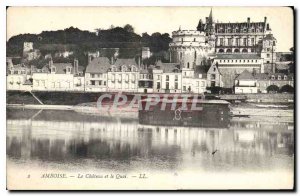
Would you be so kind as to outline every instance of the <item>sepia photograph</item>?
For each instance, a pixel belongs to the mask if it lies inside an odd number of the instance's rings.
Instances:
[[[203,6],[177,7],[166,6],[154,7],[64,6],[58,7],[34,6],[7,6],[6,11],[6,185],[8,190],[237,190],[262,190],[295,191],[295,56],[294,52],[295,34],[295,7],[240,7]]]

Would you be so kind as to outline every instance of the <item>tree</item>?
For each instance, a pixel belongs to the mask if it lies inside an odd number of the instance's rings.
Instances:
[[[292,92],[294,92],[294,88],[291,86],[289,85],[285,85],[281,87],[280,92],[294,93]]]
[[[130,33],[134,33],[134,29],[132,25],[128,24],[127,23],[124,27],[124,30]]]
[[[267,90],[268,93],[273,92],[274,93],[275,92],[279,92],[279,87],[275,85],[271,85],[269,86],[268,86],[266,90]]]

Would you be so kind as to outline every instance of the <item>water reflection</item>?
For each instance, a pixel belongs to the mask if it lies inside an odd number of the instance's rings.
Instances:
[[[161,126],[140,125],[137,119],[125,119],[82,115],[72,111],[48,111],[26,110],[15,110],[7,109],[7,154],[9,158],[16,160],[34,160],[41,161],[45,164],[49,163],[66,164],[77,166],[99,167],[109,169],[125,169],[132,170],[145,167],[152,169],[178,169],[193,168],[209,170],[253,170],[281,168],[287,168],[291,169],[294,145],[293,123],[281,123],[258,121],[253,121],[249,119],[232,119],[229,128],[213,128]],[[216,154],[212,155],[215,150]]]

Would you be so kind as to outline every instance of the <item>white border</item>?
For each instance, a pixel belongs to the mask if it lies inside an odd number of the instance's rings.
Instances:
[[[103,0],[100,2],[89,0],[73,0],[68,2],[60,0],[50,0],[42,2],[39,0],[2,0],[0,3],[0,37],[1,35],[0,44],[0,60],[2,68],[0,80],[0,86],[1,90],[0,99],[1,108],[5,108],[3,109],[0,116],[1,122],[1,145],[0,151],[2,156],[0,164],[1,165],[0,178],[0,185],[1,194],[11,194],[6,189],[6,141],[6,77],[5,65],[6,45],[6,6],[295,6],[296,12],[295,18],[296,20],[295,29],[300,24],[297,16],[297,12],[299,8],[299,0],[253,0],[249,1],[235,0],[183,0],[160,0],[162,1],[154,0],[151,1],[147,0],[122,0]],[[296,141],[299,141],[299,134],[298,130],[295,130],[297,136]],[[297,42],[295,47],[298,48],[299,39],[295,39]],[[297,177],[297,184],[296,186],[299,190],[299,180]],[[256,195],[263,195],[267,193],[252,193]],[[298,76],[300,69],[296,64]],[[296,144],[297,148],[297,152],[299,152],[299,144]],[[164,193],[151,193],[157,195],[161,195]],[[299,89],[298,81],[296,85],[297,87],[297,92]],[[61,192],[62,193],[53,193],[59,195],[65,194]],[[299,115],[296,120],[299,124]],[[115,194],[125,194],[123,193],[112,193]],[[297,56],[299,56],[299,51],[297,51]],[[299,102],[299,97],[295,101]],[[74,194],[74,192],[69,192],[69,194]],[[99,194],[108,194],[103,192],[102,192]],[[291,194],[289,193],[279,193],[282,194]],[[217,194],[216,192],[211,195]],[[28,191],[27,194],[31,194]],[[189,192],[183,194],[189,194]],[[269,194],[273,194],[271,191]],[[84,194],[83,192],[78,194]],[[168,194],[173,194],[172,192]]]

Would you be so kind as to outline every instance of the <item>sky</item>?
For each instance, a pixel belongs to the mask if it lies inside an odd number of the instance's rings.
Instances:
[[[195,30],[200,18],[204,21],[212,8],[213,13],[213,20],[221,22],[246,22],[248,16],[252,22],[263,22],[265,15],[268,22],[277,41],[277,51],[286,52],[293,46],[294,38],[294,31],[293,10],[287,7],[11,7],[7,9],[7,40],[11,37],[15,35],[27,33],[33,33],[37,34],[43,31],[55,30],[59,30],[67,28],[71,26],[84,30],[95,31],[96,28],[108,29],[111,26],[123,26],[130,23],[134,28],[136,33],[141,34],[146,31],[149,34],[156,32],[173,34],[172,32],[179,29],[191,30]]]

